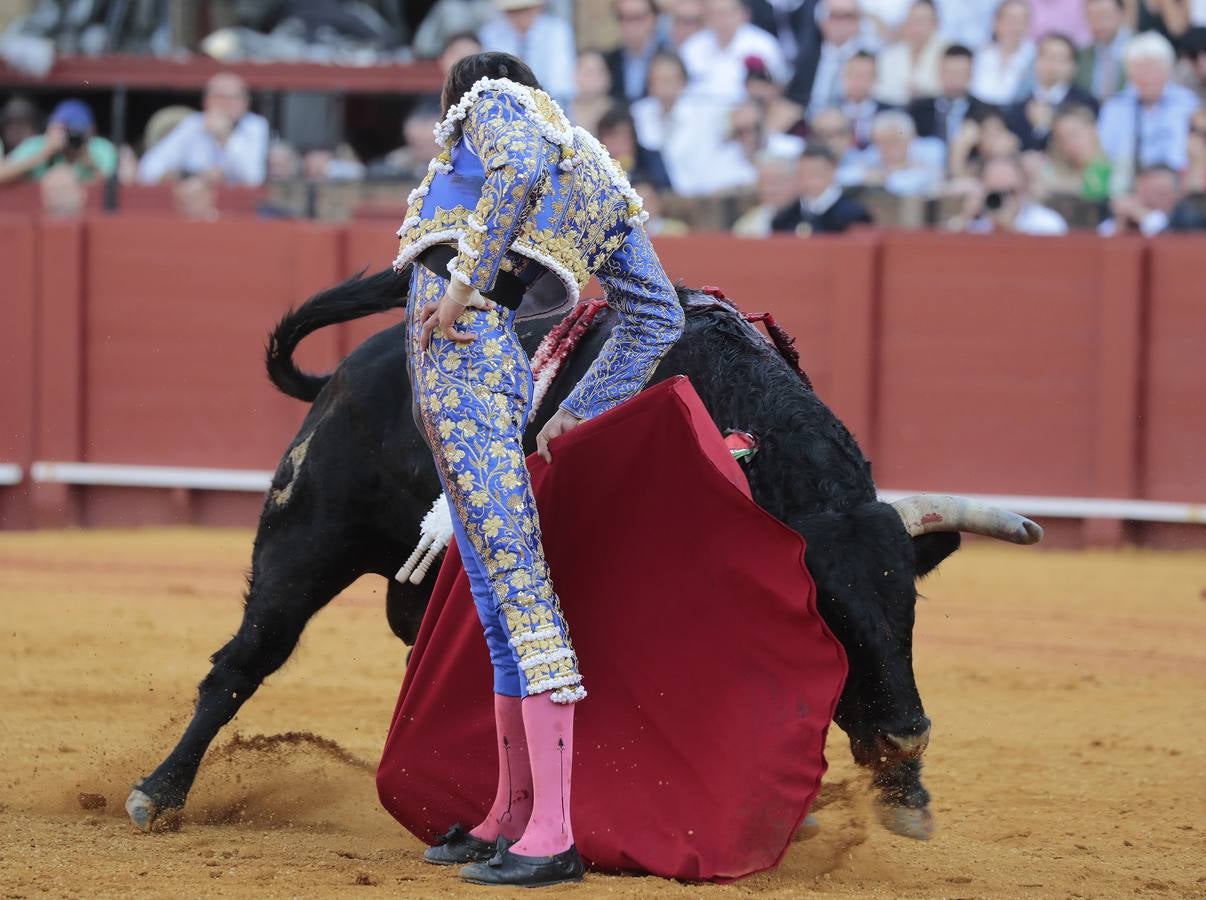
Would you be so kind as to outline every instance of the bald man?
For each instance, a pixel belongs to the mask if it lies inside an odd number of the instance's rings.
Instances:
[[[138,179],[141,183],[153,184],[165,179],[200,176],[211,182],[247,186],[260,186],[265,180],[269,132],[267,120],[249,110],[249,93],[242,79],[231,73],[218,73],[207,83],[200,112],[189,115],[145,154],[139,164]]]

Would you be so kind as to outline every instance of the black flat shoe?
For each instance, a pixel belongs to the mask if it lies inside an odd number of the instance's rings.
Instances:
[[[460,824],[454,824],[447,833],[437,840],[436,844],[425,851],[424,856],[425,861],[432,864],[444,866],[487,861],[512,843],[500,836],[497,841],[487,841],[476,837],[463,828]]]
[[[555,856],[532,857],[522,856],[504,849],[487,861],[467,865],[461,872],[461,879],[471,883],[485,885],[539,887],[571,882],[578,882],[583,879],[585,868],[583,861],[575,845]]]

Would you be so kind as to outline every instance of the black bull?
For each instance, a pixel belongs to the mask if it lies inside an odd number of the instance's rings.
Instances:
[[[1041,532],[1028,520],[950,497],[890,505],[878,501],[869,463],[848,431],[782,354],[728,306],[685,291],[686,333],[659,364],[652,381],[686,373],[721,431],[733,429],[756,435],[759,449],[745,469],[755,500],[807,540],[807,564],[817,585],[819,610],[849,655],[849,674],[834,720],[848,735],[856,762],[872,770],[884,824],[902,834],[926,838],[930,832],[929,795],[920,781],[921,758],[931,732],[913,675],[912,644],[917,581],[958,548],[961,528],[1029,544]],[[432,458],[412,419],[401,324],[368,338],[329,376],[306,375],[295,368],[291,354],[302,337],[322,327],[397,307],[405,300],[406,278],[388,271],[349,281],[318,295],[280,321],[268,344],[268,375],[284,393],[314,403],[274,475],[256,535],[242,624],[233,638],[212,657],[213,667],[201,683],[194,716],[173,752],[131,794],[126,807],[135,823],[149,830],[158,818],[183,807],[203,756],[215,736],[262,683],[288,659],[310,617],[364,573],[387,577],[388,623],[401,640],[413,644],[435,575],[416,586],[391,579],[419,539],[418,523],[440,490]],[[530,423],[525,450],[533,450],[534,435],[596,356],[615,318],[607,310],[570,359]],[[559,317],[529,319],[520,329],[522,344],[530,354]]]

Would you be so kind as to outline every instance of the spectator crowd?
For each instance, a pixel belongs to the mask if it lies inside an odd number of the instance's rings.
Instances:
[[[680,233],[692,227],[729,228],[741,236],[838,232],[868,224],[1049,235],[1086,227],[1113,234],[1206,229],[1206,0],[612,0],[603,32],[619,35],[614,47],[579,47],[593,30],[572,22],[573,4],[551,0],[439,0],[414,35],[413,52],[437,59],[442,69],[479,48],[505,50],[524,58],[574,121],[598,136],[647,199],[655,233]],[[347,144],[302,153],[272,136],[268,121],[252,111],[247,87],[231,73],[210,80],[199,110],[171,106],[153,116],[135,152],[98,137],[91,109],[81,100],[63,100],[42,124],[28,99],[12,98],[0,114],[0,183],[40,179],[47,208],[68,208],[78,186],[113,175],[126,183],[174,182],[180,210],[209,216],[205,192],[217,184],[251,185],[302,178],[315,181],[418,178],[435,151],[431,130],[440,115],[437,98],[419,98],[399,125],[399,148],[377,159],[361,160]]]

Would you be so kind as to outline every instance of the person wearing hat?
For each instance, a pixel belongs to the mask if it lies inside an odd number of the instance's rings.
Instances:
[[[573,31],[566,21],[547,12],[545,0],[494,0],[496,15],[482,26],[478,35],[484,50],[507,53],[518,58],[531,67],[546,92],[562,105],[568,104],[576,95],[576,52]]]
[[[492,661],[499,771],[497,795],[484,820],[471,827],[455,824],[425,858],[436,865],[468,864],[461,877],[479,884],[534,886],[581,880],[584,864],[575,846],[570,811],[574,707],[587,693],[545,555],[522,440],[536,394],[527,356],[516,334],[515,317],[524,297],[550,284],[574,302],[593,275],[597,277],[618,319],[601,352],[535,439],[539,454],[553,464],[549,441],[622,403],[641,390],[684,327],[685,313],[645,231],[646,212],[620,167],[592,135],[571,125],[525,63],[507,53],[483,52],[458,61],[448,74],[442,97],[443,118],[435,132],[441,151],[409,198],[394,270],[409,271],[408,359],[414,418],[432,453],[450,508],[453,530]]]
[[[68,99],[59,103],[52,112],[45,133],[25,138],[0,165],[0,184],[25,179],[40,180],[53,167],[62,164],[70,165],[81,184],[111,175],[117,167],[118,153],[113,144],[104,138],[96,136],[95,120],[87,104],[77,99]]]

